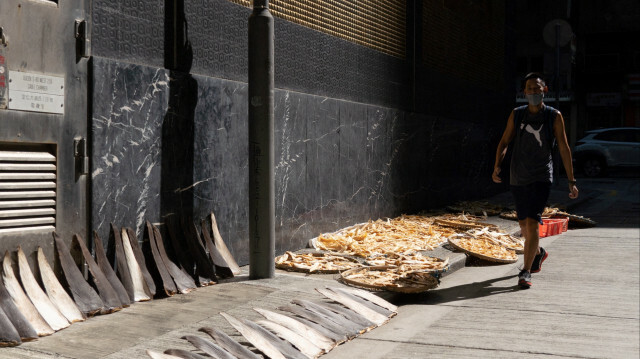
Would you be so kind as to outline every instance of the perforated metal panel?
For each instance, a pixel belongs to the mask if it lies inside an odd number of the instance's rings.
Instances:
[[[52,153],[35,150],[31,151],[6,151],[0,150],[0,234],[33,231],[50,231],[55,229],[56,199],[56,158]]]
[[[361,45],[366,46],[393,56],[404,58],[406,45],[406,1],[398,0],[366,0],[357,2],[345,0],[326,0],[322,1],[310,0],[270,0],[269,6],[271,13],[275,16]],[[247,7],[252,7],[252,0],[228,0]]]

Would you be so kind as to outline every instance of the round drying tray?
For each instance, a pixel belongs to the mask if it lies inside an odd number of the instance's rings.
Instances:
[[[369,266],[365,267],[355,268],[341,273],[340,280],[344,283],[355,287],[362,288],[374,291],[387,291],[403,293],[421,293],[437,287],[438,283],[438,279],[428,273],[422,272],[409,272],[402,275],[396,273],[396,267],[388,266]],[[368,272],[380,274],[367,277]]]
[[[346,264],[334,269],[322,269],[322,268],[311,270],[314,264],[307,266],[302,263],[286,262],[277,263],[287,255],[287,254],[282,255],[275,258],[276,268],[283,270],[307,273],[330,274],[336,274],[362,265],[357,259],[348,256],[338,255],[320,252],[308,252],[306,253],[296,253],[296,257],[305,256],[310,256],[319,260],[325,259],[326,260],[338,260]],[[298,266],[294,266],[294,264],[299,264]]]
[[[508,259],[504,258],[500,258],[489,256],[484,254],[469,250],[463,247],[458,244],[455,238],[450,237],[448,240],[449,244],[456,249],[464,252],[470,255],[487,261],[499,263],[515,263],[518,259],[518,258],[514,250],[514,258]]]

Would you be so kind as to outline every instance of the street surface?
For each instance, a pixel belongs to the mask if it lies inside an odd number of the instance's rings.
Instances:
[[[478,267],[466,267],[445,278],[438,289],[419,296],[398,296],[399,314],[390,323],[332,351],[325,358],[451,358],[455,357],[520,358],[551,356],[573,358],[640,358],[639,305],[640,181],[636,178],[580,179],[581,195],[592,197],[570,212],[598,220],[598,226],[594,228],[570,230],[564,234],[541,239],[541,243],[550,253],[541,272],[532,275],[533,285],[528,291],[517,288],[517,276],[522,260],[512,265],[490,265]]]
[[[549,357],[572,358],[640,358],[639,314],[640,298],[639,274],[640,202],[640,182],[635,174],[616,178],[580,179],[581,200],[569,212],[590,217],[598,221],[596,228],[572,229],[563,234],[541,239],[542,244],[550,254],[540,273],[534,274],[532,289],[520,290],[516,284],[520,263],[505,265],[492,265],[468,260],[466,266],[443,278],[440,288],[420,295],[382,295],[400,306],[397,315],[386,324],[334,349],[322,358],[366,359],[383,358],[528,358]],[[0,358],[104,358],[117,359],[146,358],[145,349],[160,351],[175,348],[197,351],[181,337],[185,335],[202,335],[197,329],[206,325],[220,329],[240,342],[246,342],[218,313],[223,311],[240,318],[260,319],[253,307],[273,309],[290,302],[292,298],[318,300],[322,298],[313,288],[339,285],[332,275],[305,275],[279,272],[274,279],[248,281],[246,274],[234,280],[173,297],[135,304],[117,313],[95,317],[54,334],[16,347],[0,349]],[[565,198],[564,187],[554,186],[554,200]],[[499,219],[512,228],[515,222]]]

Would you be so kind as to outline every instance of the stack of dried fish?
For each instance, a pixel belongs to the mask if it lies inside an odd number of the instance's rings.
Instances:
[[[469,230],[467,234],[477,239],[485,239],[491,241],[508,249],[514,250],[515,252],[520,254],[524,252],[524,238],[515,236],[498,231],[493,229],[488,228],[484,228],[480,230]]]
[[[563,211],[558,208],[552,207],[546,207],[542,215],[543,218],[564,217],[569,218],[569,225],[577,227],[592,227],[596,225],[596,222],[589,218],[573,214]],[[517,215],[515,211],[506,211],[500,213],[500,217],[503,218],[513,220],[517,220]]]
[[[16,253],[18,265],[19,280],[15,272],[11,253],[6,251],[2,264],[2,280],[0,284],[0,346],[14,346],[41,336],[49,335],[72,324],[97,314],[106,314],[121,310],[134,302],[151,300],[161,288],[168,297],[177,293],[187,293],[196,288],[196,279],[201,286],[215,283],[216,277],[231,277],[240,270],[221,239],[214,217],[211,213],[213,241],[208,227],[202,222],[202,233],[192,224],[185,227],[184,237],[190,244],[191,251],[181,253],[185,256],[197,258],[190,266],[177,265],[168,257],[159,229],[146,221],[144,244],[150,247],[145,254],[134,231],[130,228],[119,228],[112,224],[108,248],[114,249],[114,258],[108,259],[101,240],[95,231],[93,235],[95,256],[90,253],[84,239],[76,234],[71,241],[80,251],[81,258],[89,270],[90,281],[85,280],[65,241],[54,231],[53,236],[57,256],[62,270],[63,280],[58,280],[41,248],[36,249],[40,281],[36,278],[22,249],[18,247]],[[172,231],[174,242],[174,252],[183,247],[179,242],[176,232]],[[61,283],[67,283],[69,295]],[[200,233],[204,236],[204,242],[200,238]]]
[[[453,205],[447,206],[447,209],[453,212],[463,212],[470,213],[474,215],[483,216],[493,216],[497,215],[502,211],[503,207],[500,205],[490,203],[486,201],[461,201]]]
[[[356,225],[334,233],[322,234],[315,239],[314,246],[318,249],[367,258],[375,254],[398,253],[409,254],[424,250],[431,250],[445,242],[447,236],[454,232],[448,230],[444,230],[433,224],[433,219],[429,217],[404,215],[393,219],[370,221],[364,224]]]
[[[287,270],[298,271],[309,273],[336,273],[360,266],[362,265],[357,260],[341,256],[319,253],[310,253],[296,254],[287,250],[284,255],[277,257],[275,261],[276,268]]]
[[[417,293],[426,291],[435,288],[438,284],[438,280],[431,274],[420,270],[416,271],[411,270],[406,267],[402,266],[377,266],[358,268],[341,273],[341,279],[344,283],[358,287],[365,288],[372,290],[383,290],[407,293]]]
[[[397,307],[377,296],[361,290],[334,287],[315,289],[335,303],[297,299],[291,301],[291,304],[278,307],[279,312],[258,308],[253,309],[266,319],[254,321],[233,316],[227,313],[220,313],[234,329],[238,331],[246,340],[266,357],[274,359],[301,359],[316,358],[344,342],[384,324],[396,314]],[[198,330],[207,334],[210,338],[193,335],[186,335],[182,338],[213,358],[261,358],[257,354],[219,330],[211,327],[203,327]],[[163,352],[152,350],[145,351],[153,359],[177,358],[200,358],[201,356],[185,349],[168,349]]]
[[[463,234],[456,234],[448,239],[450,245],[469,254],[482,259],[502,263],[511,263],[517,261],[517,256],[515,250],[507,248],[500,244],[493,238],[489,236],[476,236],[468,232]]]
[[[422,271],[432,273],[440,273],[447,270],[450,258],[442,259],[434,257],[425,256],[419,253],[409,255],[401,254],[389,254],[382,256],[371,257],[366,260],[366,264],[373,266],[397,267],[400,272]]]

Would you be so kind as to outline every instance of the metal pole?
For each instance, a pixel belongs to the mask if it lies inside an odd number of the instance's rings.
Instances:
[[[249,18],[248,28],[249,36],[248,48],[249,66],[248,86],[249,90],[249,224],[250,248],[250,279],[270,278],[275,275],[275,195],[274,172],[274,23],[273,18],[268,9],[268,0],[253,0],[253,11]]]

